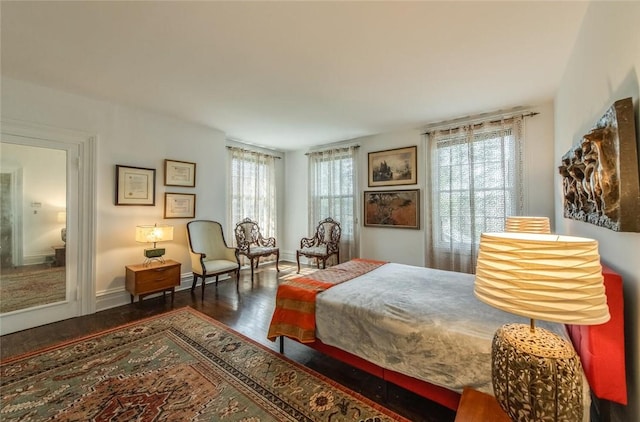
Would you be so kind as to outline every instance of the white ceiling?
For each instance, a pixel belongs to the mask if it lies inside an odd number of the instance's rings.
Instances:
[[[141,107],[218,128],[234,139],[283,150],[296,149],[390,131],[417,128],[429,123],[503,109],[538,104],[552,99],[563,73],[588,4],[583,2],[453,2],[42,2],[1,2],[2,74],[9,77],[129,105]]]

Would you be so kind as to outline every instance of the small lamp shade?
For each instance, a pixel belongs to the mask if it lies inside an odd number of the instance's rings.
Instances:
[[[135,240],[141,243],[154,243],[154,248],[156,242],[167,241],[173,240],[173,226],[167,225],[141,225],[136,227],[136,231]]]
[[[61,211],[57,213],[57,222],[60,223],[64,223],[66,226],[66,221],[67,215],[66,211]],[[62,227],[60,232],[61,234],[61,239],[66,246],[66,239],[67,231],[66,227]]]
[[[546,234],[550,233],[550,223],[548,217],[524,216],[511,216],[506,218],[505,227],[505,232],[535,233],[541,233]]]
[[[161,262],[164,262],[163,256],[165,252],[165,248],[156,248],[156,243],[159,242],[173,240],[173,226],[167,225],[140,225],[136,227],[135,241],[143,243],[153,243],[153,248],[144,249],[145,265],[150,263],[152,261],[157,260]]]
[[[547,234],[515,233],[483,233],[481,236],[474,290],[477,297],[484,302],[501,310],[533,319],[582,325],[589,325],[607,322],[610,318],[605,294],[597,241],[591,239]]]

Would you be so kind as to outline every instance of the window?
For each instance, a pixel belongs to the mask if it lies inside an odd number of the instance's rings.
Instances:
[[[427,260],[432,267],[473,273],[478,243],[482,232],[502,232],[507,215],[519,215],[523,208],[522,169],[520,153],[522,128],[521,119],[469,126],[449,131],[439,131],[430,135],[431,172],[431,222],[428,235],[430,255]]]
[[[257,222],[264,236],[277,236],[276,190],[275,181],[275,163],[276,157],[266,154],[229,147],[230,159],[230,201],[229,238],[233,238],[232,234],[236,224],[245,218],[249,218]]]
[[[332,218],[340,223],[342,232],[340,250],[341,261],[345,262],[355,256],[356,246],[356,218],[357,212],[356,207],[357,187],[356,183],[357,147],[342,148],[309,153],[309,200],[310,206],[309,227],[311,234],[320,221],[328,217]]]

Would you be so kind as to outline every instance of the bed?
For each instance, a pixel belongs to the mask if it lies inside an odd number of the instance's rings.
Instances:
[[[507,322],[529,323],[526,319],[498,310],[477,300],[473,294],[473,275],[378,261],[357,259],[280,284],[275,309],[268,335],[271,340],[280,339],[280,348],[283,353],[284,337],[301,342],[324,353],[452,409],[457,409],[462,390],[467,387],[493,394],[491,383],[491,340],[498,327]],[[538,325],[571,339],[581,359],[591,391],[600,399],[626,404],[627,397],[625,375],[622,297],[622,281],[619,275],[604,266],[603,272],[611,319],[608,323],[597,326],[567,326],[539,321]]]

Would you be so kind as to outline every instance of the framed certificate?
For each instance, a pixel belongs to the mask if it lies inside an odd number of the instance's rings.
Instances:
[[[138,205],[155,206],[155,180],[156,170],[154,169],[116,165],[116,186],[115,205]]]
[[[196,179],[196,163],[172,160],[165,159],[165,175],[164,186],[172,186],[195,187]]]
[[[165,200],[164,217],[165,219],[174,218],[195,218],[195,208],[196,194],[170,193],[165,193]]]

